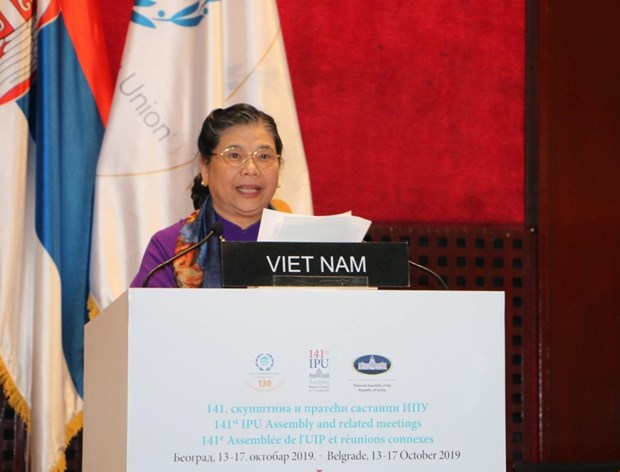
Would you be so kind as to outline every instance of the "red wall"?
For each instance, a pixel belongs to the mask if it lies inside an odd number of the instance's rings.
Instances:
[[[524,223],[524,0],[478,0],[472,3],[459,0],[392,0],[385,2],[350,0],[277,0],[310,173],[316,215],[350,210],[373,221],[396,222]],[[102,3],[106,31],[114,72],[118,69],[132,1],[115,0]]]

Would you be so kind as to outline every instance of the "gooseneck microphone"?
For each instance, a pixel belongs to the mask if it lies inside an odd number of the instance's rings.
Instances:
[[[196,243],[188,247],[182,251],[165,261],[159,264],[155,267],[148,273],[142,286],[144,288],[148,287],[148,284],[153,275],[163,268],[170,264],[174,261],[187,253],[192,250],[200,246],[210,239],[212,236],[218,237],[222,234],[223,230],[222,222],[216,221],[211,226],[209,231],[205,237]]]
[[[427,267],[409,260],[408,259],[408,263],[412,266],[425,272],[433,277],[437,280],[438,280],[444,290],[448,290],[448,286],[441,276],[436,273]]]

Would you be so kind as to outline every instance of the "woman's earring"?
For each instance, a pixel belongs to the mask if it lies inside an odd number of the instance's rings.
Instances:
[[[203,187],[207,187],[207,185],[205,181],[203,180],[205,179],[201,180],[201,184]]]
[[[281,184],[279,184],[278,183],[277,188],[281,188]]]

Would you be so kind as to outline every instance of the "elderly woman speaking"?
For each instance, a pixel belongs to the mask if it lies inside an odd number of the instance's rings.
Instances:
[[[131,284],[132,287],[221,287],[220,250],[220,239],[232,241],[256,241],[263,209],[268,207],[277,188],[281,165],[282,142],[274,119],[267,114],[247,104],[237,104],[225,109],[217,109],[211,112],[204,121],[198,140],[198,147],[200,154],[200,174],[195,177],[192,197],[196,210],[188,217],[156,233],[151,239],[147,247],[138,272]],[[196,244],[205,239],[204,244]]]

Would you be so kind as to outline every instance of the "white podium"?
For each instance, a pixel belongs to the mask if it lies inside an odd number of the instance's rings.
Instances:
[[[502,292],[400,291],[361,289],[130,289],[85,328],[85,415],[83,464],[85,472],[157,472],[209,470],[218,471],[461,471],[496,472],[505,468],[504,296]]]

